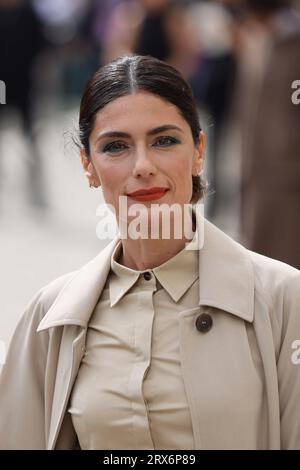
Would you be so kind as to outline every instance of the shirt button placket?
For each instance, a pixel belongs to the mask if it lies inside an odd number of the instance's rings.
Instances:
[[[140,310],[137,316],[136,341],[136,353],[137,355],[131,383],[133,396],[134,422],[135,438],[136,445],[138,449],[144,448],[149,449],[154,449],[149,423],[148,407],[143,394],[143,381],[151,362],[152,326],[154,316],[153,293],[156,289],[155,278],[151,272],[143,272],[141,277]]]

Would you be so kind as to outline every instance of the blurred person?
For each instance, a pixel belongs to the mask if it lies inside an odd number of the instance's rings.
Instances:
[[[100,46],[95,39],[92,28],[95,13],[98,2],[95,0],[35,0],[34,5],[35,11],[41,19],[45,27],[45,33],[48,40],[53,46],[55,67],[58,72],[58,76],[62,91],[62,99],[78,99],[87,80],[91,73],[100,65]]]
[[[173,3],[169,0],[140,0],[144,10],[144,16],[139,28],[135,41],[134,52],[141,55],[150,55],[161,60],[167,60],[171,52],[171,44],[166,29],[166,25],[167,17]]]
[[[95,40],[99,45],[103,45],[105,43],[105,39],[110,29],[110,16],[115,8],[123,1],[121,0],[103,0],[100,2],[97,0],[93,0],[93,20],[91,26],[92,33]]]
[[[37,58],[43,50],[47,43],[44,36],[41,24],[35,14],[30,2],[25,0],[0,0],[0,79],[6,83],[6,104],[0,107],[0,131],[4,127],[8,116],[6,111],[16,110],[21,117],[24,133],[29,139],[30,146],[26,162],[28,175],[28,192],[31,204],[43,209],[47,207],[46,189],[44,182],[44,177],[41,159],[37,147],[37,137],[34,125],[35,91],[34,86],[37,79],[34,68]]]
[[[100,69],[91,77],[82,96],[79,119],[80,158],[90,186],[102,189],[105,201],[117,217],[120,231],[96,257],[77,271],[65,274],[41,289],[30,302],[14,334],[0,379],[0,449],[153,449],[300,449],[300,376],[299,372],[300,292],[300,272],[285,264],[247,250],[205,219],[199,210],[207,187],[202,177],[205,149],[205,142],[191,88],[178,71],[168,64],[150,57],[132,55],[122,57]],[[164,217],[153,222],[155,208],[164,209],[163,216],[176,204],[181,210],[169,218],[169,233],[164,237],[163,228]],[[144,233],[129,230],[137,203],[147,225]],[[182,209],[188,206],[188,232],[176,232],[184,223]]]
[[[94,34],[101,43],[101,64],[107,63],[121,55],[132,53],[134,49],[134,42],[138,29],[143,17],[143,9],[139,0],[110,0],[98,5],[98,14],[96,15],[93,27]]]
[[[236,17],[239,13],[235,0],[217,2],[197,2],[190,7],[190,14],[193,20],[193,26],[195,38],[198,44],[199,58],[197,69],[189,79],[200,108],[207,112],[208,157],[207,174],[211,193],[207,203],[207,217],[211,220],[216,220],[221,213],[224,218],[228,216],[229,197],[231,180],[228,181],[222,168],[224,156],[224,146],[227,125],[229,120],[236,77],[236,67],[235,34],[234,28]]]
[[[136,36],[134,43],[134,53],[142,55],[149,55],[165,61],[169,63],[179,70],[187,80],[193,75],[198,66],[199,56],[199,49],[194,36],[194,32],[192,20],[188,6],[185,2],[170,0],[142,0],[141,3],[144,9],[143,19],[137,29]]]
[[[194,25],[192,19],[191,12],[187,5],[178,1],[176,2],[172,2],[165,19],[165,30],[169,47],[169,53],[165,60],[171,65],[181,72],[187,81],[191,84],[191,81],[198,69],[199,63],[201,60],[201,51],[195,37]]]
[[[239,82],[237,94],[237,124],[241,131],[242,142],[241,167],[241,239],[250,249],[300,268],[300,252],[299,248],[300,224],[298,217],[300,210],[300,107],[292,102],[292,83],[300,77],[300,17],[295,14],[287,1],[279,0],[275,2],[247,0],[248,16],[243,25],[239,67]]]

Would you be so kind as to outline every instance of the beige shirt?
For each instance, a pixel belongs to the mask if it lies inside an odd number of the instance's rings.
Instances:
[[[190,413],[183,381],[180,359],[178,313],[197,306],[199,302],[199,284],[198,251],[185,248],[172,258],[160,266],[148,271],[145,279],[143,274],[147,271],[137,271],[119,264],[117,260],[121,254],[122,247],[120,241],[111,256],[111,270],[102,294],[90,320],[87,334],[86,351],[81,363],[78,375],[71,394],[69,411],[82,449],[195,449],[194,439]]]

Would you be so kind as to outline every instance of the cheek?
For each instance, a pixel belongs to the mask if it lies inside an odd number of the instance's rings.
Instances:
[[[172,166],[172,173],[174,176],[175,181],[180,182],[180,186],[185,188],[191,184],[192,176],[192,165],[191,160],[183,156],[183,157],[175,160]]]
[[[172,170],[173,180],[175,184],[175,194],[174,196],[177,202],[188,204],[190,202],[192,195],[192,187],[193,189],[192,180],[192,162],[191,158],[187,158],[185,154],[175,161]]]
[[[108,165],[103,164],[97,166],[97,172],[101,181],[102,188],[104,197],[107,201],[112,203],[115,198],[120,194],[124,185],[124,173],[121,168],[114,165]]]
[[[103,190],[107,190],[113,188],[115,183],[114,183],[117,178],[117,173],[113,167],[109,164],[108,164],[104,161],[99,162],[95,161],[95,167],[102,185],[103,189]]]

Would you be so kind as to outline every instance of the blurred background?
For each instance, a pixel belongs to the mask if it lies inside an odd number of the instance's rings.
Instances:
[[[0,0],[0,334],[0,338],[7,346],[17,322],[29,300],[39,288],[60,275],[78,268],[98,253],[108,241],[100,241],[96,235],[96,207],[103,201],[101,190],[91,190],[81,168],[78,151],[72,140],[77,130],[79,102],[86,81],[98,67],[123,54],[132,53],[151,55],[168,62],[180,70],[193,88],[207,142],[205,175],[209,183],[209,190],[205,200],[205,216],[231,236],[253,250],[300,268],[300,1],[276,0],[180,0]]]

